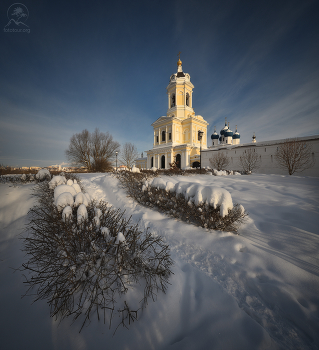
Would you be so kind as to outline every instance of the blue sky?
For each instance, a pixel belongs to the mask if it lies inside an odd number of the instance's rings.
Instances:
[[[167,99],[166,88],[171,74],[176,72],[177,55],[180,50],[184,73],[188,72],[194,85],[193,106],[196,114],[202,115],[209,123],[209,136],[217,125],[218,131],[223,127],[226,116],[232,130],[238,125],[242,143],[250,142],[254,131],[258,141],[319,134],[319,2],[314,0],[284,1],[155,1],[43,1],[23,1],[30,14],[26,22],[31,33],[10,33],[2,31],[0,35],[0,163],[12,166],[45,166],[67,162],[64,154],[72,135],[85,129],[107,131],[120,143],[133,142],[140,152],[151,149],[153,141],[152,122],[167,112]],[[7,10],[14,2],[3,0],[0,6],[1,26],[8,24]]]

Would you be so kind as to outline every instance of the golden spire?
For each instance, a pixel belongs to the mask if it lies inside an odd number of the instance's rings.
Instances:
[[[182,61],[180,60],[180,56],[181,52],[178,53],[179,59],[177,62],[177,66],[181,66],[182,65]]]

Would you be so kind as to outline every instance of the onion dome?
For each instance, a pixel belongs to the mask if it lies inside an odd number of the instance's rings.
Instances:
[[[228,124],[228,129],[224,131],[224,137],[232,137],[233,136],[233,132],[232,131],[229,127],[229,122]]]
[[[227,122],[227,118],[225,116],[225,124],[224,128],[220,131],[220,135],[224,135],[225,131],[228,130]]]
[[[219,136],[216,131],[216,125],[214,128],[214,132],[211,136],[212,141],[213,139],[217,139],[215,140],[219,139]]]
[[[240,139],[240,135],[237,130],[237,124],[236,126],[236,130],[233,136],[233,139]]]
[[[177,66],[181,66],[182,64],[182,62],[179,57],[179,60],[177,62]]]
[[[252,143],[256,143],[257,141],[256,140],[255,131],[252,138]]]

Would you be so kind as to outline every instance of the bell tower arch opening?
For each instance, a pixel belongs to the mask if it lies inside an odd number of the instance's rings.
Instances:
[[[187,91],[186,96],[186,106],[190,107],[189,106],[189,94]]]

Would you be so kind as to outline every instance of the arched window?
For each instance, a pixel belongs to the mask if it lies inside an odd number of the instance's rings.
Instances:
[[[166,156],[162,155],[161,160],[161,168],[164,169],[165,169],[165,157]]]
[[[189,106],[189,93],[186,93],[186,106]]]
[[[195,168],[199,168],[200,166],[200,162],[196,161],[194,163],[193,161],[192,167]]]
[[[181,168],[181,156],[182,155],[178,154],[176,156],[176,166],[179,168]]]
[[[165,131],[162,131],[162,141],[165,141],[165,137],[166,133]]]
[[[174,107],[176,102],[175,101],[175,94],[172,94],[171,99],[171,108]]]

